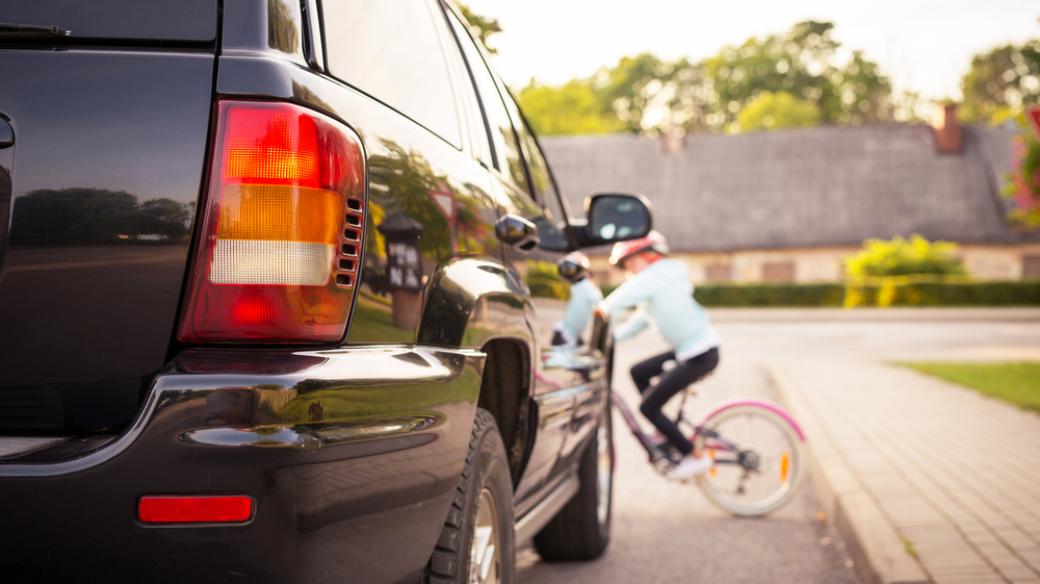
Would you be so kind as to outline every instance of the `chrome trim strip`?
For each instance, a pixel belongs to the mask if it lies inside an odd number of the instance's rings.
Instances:
[[[53,446],[64,441],[69,437],[36,437],[14,436],[0,436],[0,459],[23,455]]]
[[[467,361],[486,358],[482,351],[411,345],[367,345],[312,351],[261,352],[254,350],[188,350],[177,357],[172,364],[156,376],[140,413],[124,433],[101,448],[79,458],[57,462],[36,463],[0,462],[0,477],[47,477],[82,471],[110,460],[126,450],[165,409],[174,409],[183,398],[231,391],[248,393],[260,404],[274,400],[287,401],[298,394],[301,383],[327,382],[338,387],[376,389],[382,386],[406,386],[416,384],[450,382],[461,374]],[[333,428],[324,432],[299,432],[290,420],[272,419],[259,426],[232,427],[222,424],[206,427],[202,433],[186,428],[175,438],[187,445],[307,450],[320,447],[322,443],[379,438],[415,433],[437,420],[416,419],[377,421],[362,428]],[[236,355],[253,360],[249,364],[264,363],[265,355],[275,363],[298,367],[294,370],[265,373],[262,369],[251,373],[233,363]],[[203,357],[201,363],[219,356],[232,364],[218,364],[214,372],[193,368],[192,358]],[[256,430],[267,435],[261,439]]]

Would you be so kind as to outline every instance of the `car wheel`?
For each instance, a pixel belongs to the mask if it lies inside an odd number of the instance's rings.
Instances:
[[[611,414],[609,408],[602,413],[596,430],[582,455],[579,467],[580,489],[574,497],[545,528],[534,537],[535,548],[545,561],[569,561],[592,560],[602,555],[609,542],[612,513],[614,454]]]
[[[515,570],[514,519],[512,503],[512,483],[506,451],[493,416],[485,410],[478,408],[464,468],[442,531],[427,567],[424,581],[433,584],[449,583],[486,584],[513,584]]]

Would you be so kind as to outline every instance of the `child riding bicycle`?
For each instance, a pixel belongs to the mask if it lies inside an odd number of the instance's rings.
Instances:
[[[653,231],[647,237],[615,244],[608,262],[630,274],[628,278],[600,304],[600,308],[614,319],[629,309],[636,308],[636,312],[615,331],[615,339],[619,341],[629,338],[645,329],[651,320],[672,349],[638,363],[631,368],[632,379],[643,397],[640,411],[684,457],[669,473],[670,478],[684,480],[707,472],[713,465],[711,458],[694,456],[692,443],[662,411],[663,406],[675,395],[712,372],[718,364],[720,339],[703,308],[693,298],[693,289],[685,264],[678,260],[668,258],[668,245],[660,233]],[[677,364],[665,372],[664,364],[674,360]]]

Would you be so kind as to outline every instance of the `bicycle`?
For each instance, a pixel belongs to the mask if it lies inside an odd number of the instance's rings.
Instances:
[[[734,515],[748,517],[764,516],[780,508],[791,500],[800,482],[805,467],[802,446],[805,440],[803,431],[790,414],[774,403],[757,399],[736,399],[719,404],[698,423],[692,423],[684,417],[684,406],[692,390],[684,390],[675,423],[690,436],[696,456],[710,456],[716,462],[710,471],[695,480],[709,502]],[[664,476],[681,460],[682,455],[665,440],[656,440],[642,429],[634,412],[616,392],[611,392],[611,401],[634,436],[647,453],[651,464]]]

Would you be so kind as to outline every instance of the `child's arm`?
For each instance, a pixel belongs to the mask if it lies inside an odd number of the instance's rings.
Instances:
[[[618,319],[625,310],[636,307],[643,301],[649,298],[653,291],[645,279],[636,274],[613,291],[600,305],[613,321]],[[614,335],[616,340],[624,340],[644,330],[649,324],[645,314],[642,310],[639,310],[615,330]]]
[[[643,310],[638,310],[614,331],[614,337],[616,341],[621,341],[634,336],[648,327],[649,323]]]
[[[626,310],[637,306],[652,295],[653,291],[644,277],[640,274],[636,274],[616,288],[601,304],[604,310],[614,319]]]

